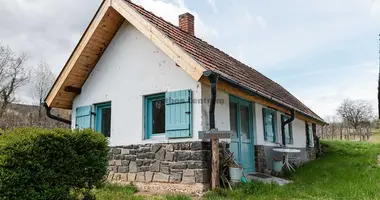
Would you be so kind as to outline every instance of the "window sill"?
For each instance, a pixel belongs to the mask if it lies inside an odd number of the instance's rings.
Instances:
[[[264,144],[262,145],[270,146],[279,147],[279,146],[276,142],[264,141]]]
[[[161,134],[163,135],[152,136],[143,140],[143,143],[168,143],[169,139],[167,138],[166,138],[165,134]]]

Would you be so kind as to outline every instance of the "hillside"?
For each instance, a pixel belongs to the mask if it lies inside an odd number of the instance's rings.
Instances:
[[[6,129],[18,127],[29,126],[33,126],[51,128],[58,128],[70,127],[63,123],[51,119],[47,117],[46,113],[45,108],[33,105],[17,104],[11,104],[7,109],[4,115],[0,120],[0,129]],[[71,113],[69,110],[53,109],[52,112],[53,114],[61,117],[66,119],[70,119]]]

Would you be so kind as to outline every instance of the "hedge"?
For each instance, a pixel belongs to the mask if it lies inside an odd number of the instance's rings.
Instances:
[[[89,129],[83,130],[53,129],[53,130],[34,128],[22,128],[3,132],[0,136],[0,199],[69,199],[76,198],[80,192],[88,193],[93,187],[101,184],[106,174],[107,168],[108,145],[107,140],[104,136]]]

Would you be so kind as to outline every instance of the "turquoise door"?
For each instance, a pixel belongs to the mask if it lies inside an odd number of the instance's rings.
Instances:
[[[230,124],[232,132],[230,148],[231,152],[234,152],[235,160],[244,167],[244,172],[246,173],[255,172],[254,165],[253,138],[253,126],[252,103],[242,99],[230,95]]]

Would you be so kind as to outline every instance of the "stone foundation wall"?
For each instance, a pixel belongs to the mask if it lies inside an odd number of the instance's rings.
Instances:
[[[264,146],[262,145],[255,145],[255,166],[256,172],[259,172],[264,173],[265,169],[267,169],[266,163],[265,150]]]
[[[184,142],[186,143],[164,144],[149,144],[133,145],[117,147],[111,147],[109,157],[109,163],[107,180],[111,182],[128,183],[132,182],[149,183],[160,183],[183,184],[191,185],[200,184],[208,185],[210,181],[211,157],[211,145],[207,142]]]
[[[308,147],[307,149],[306,147],[307,156],[307,160],[310,161],[315,160],[316,158],[317,152],[315,147]]]
[[[266,173],[266,170],[272,170],[272,159],[273,157],[280,158],[282,157],[282,153],[277,152],[273,151],[273,148],[279,148],[275,146],[255,145],[255,164],[256,172]],[[294,165],[300,165],[303,163],[316,159],[317,151],[317,149],[313,147],[314,148],[293,148],[295,149],[299,149],[300,151],[301,152],[294,155],[300,159],[296,160],[293,160],[292,163]]]

